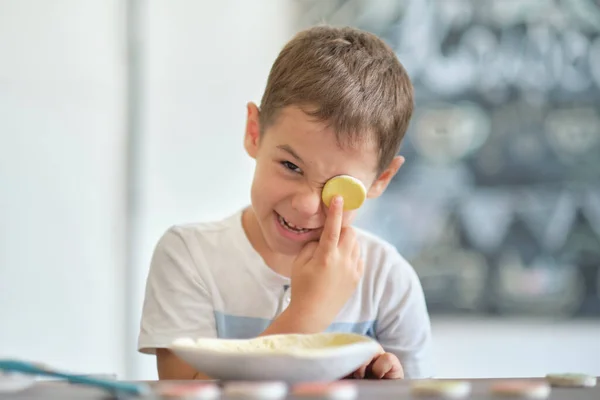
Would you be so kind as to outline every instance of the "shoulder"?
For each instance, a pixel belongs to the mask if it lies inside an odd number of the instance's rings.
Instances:
[[[369,268],[375,268],[386,274],[414,274],[414,269],[406,259],[401,255],[396,247],[384,239],[372,233],[360,228],[354,228],[361,246],[362,255]]]
[[[166,247],[176,247],[182,250],[186,250],[191,253],[198,249],[209,250],[231,243],[231,239],[238,235],[241,229],[241,213],[238,212],[223,219],[205,222],[200,222],[172,225],[163,232],[156,245],[157,250]]]
[[[370,287],[376,299],[381,301],[389,296],[403,298],[409,297],[421,299],[424,296],[420,279],[412,265],[401,255],[396,247],[387,241],[365,230],[355,228],[357,233],[357,237],[361,244],[362,257],[365,264],[364,273],[364,284]]]
[[[164,235],[168,237],[173,236],[179,237],[183,240],[186,241],[215,237],[221,237],[225,235],[238,233],[236,232],[241,229],[241,212],[237,212],[221,219],[203,222],[198,222],[173,225],[169,228],[167,230]]]
[[[172,276],[178,274],[190,277],[195,276],[199,279],[201,274],[205,280],[207,273],[211,275],[218,266],[227,265],[235,257],[243,257],[247,252],[245,247],[241,245],[244,233],[241,224],[241,211],[220,220],[205,222],[172,225],[162,233],[155,245],[150,266],[150,274],[160,276],[167,275]]]
[[[392,244],[380,237],[362,228],[354,227],[356,234],[358,239],[361,243],[362,248],[370,253],[377,254],[382,256],[393,257],[399,255],[396,249]]]

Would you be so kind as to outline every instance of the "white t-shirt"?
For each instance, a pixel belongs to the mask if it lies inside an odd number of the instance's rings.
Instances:
[[[290,300],[290,279],[278,274],[268,267],[251,245],[243,230],[240,211],[222,221],[170,227],[160,239],[154,251],[147,281],[137,350],[143,353],[154,354],[156,348],[164,348],[180,337],[250,338],[258,336],[287,306]],[[421,378],[433,376],[431,362],[431,335],[430,322],[420,282],[414,270],[392,245],[362,230],[356,229],[365,267],[363,276],[356,291],[342,309],[327,331],[349,332],[367,335],[377,339],[384,349],[398,357],[405,371],[405,378]]]

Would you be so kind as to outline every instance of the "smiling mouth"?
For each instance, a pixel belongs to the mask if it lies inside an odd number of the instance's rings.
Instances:
[[[281,215],[277,214],[278,221],[282,227],[289,231],[297,234],[306,233],[314,230],[315,229],[306,228],[302,228],[294,225],[285,220]]]

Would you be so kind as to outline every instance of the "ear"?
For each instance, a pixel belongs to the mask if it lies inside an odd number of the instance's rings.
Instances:
[[[389,165],[379,176],[371,186],[368,191],[367,196],[369,198],[375,198],[380,196],[385,190],[392,179],[403,164],[405,160],[405,158],[401,156],[396,156]]]
[[[251,102],[247,104],[247,117],[244,140],[244,145],[245,149],[250,157],[255,158],[257,154],[259,146],[260,134],[260,129],[259,120],[260,112],[258,108],[254,103]]]

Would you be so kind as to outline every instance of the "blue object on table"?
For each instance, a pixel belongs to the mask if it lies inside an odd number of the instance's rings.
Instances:
[[[145,395],[151,392],[150,388],[147,384],[124,382],[107,379],[103,379],[86,376],[67,373],[55,370],[43,365],[36,363],[6,359],[0,359],[0,370],[15,372],[31,375],[36,375],[53,377],[65,379],[70,382],[99,388],[114,392],[118,392],[135,395]]]

